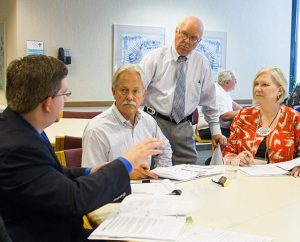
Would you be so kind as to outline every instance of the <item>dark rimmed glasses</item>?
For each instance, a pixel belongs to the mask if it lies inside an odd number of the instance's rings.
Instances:
[[[67,92],[61,94],[57,94],[53,96],[52,97],[52,98],[60,96],[70,97],[71,95],[72,94],[70,90],[65,91]]]

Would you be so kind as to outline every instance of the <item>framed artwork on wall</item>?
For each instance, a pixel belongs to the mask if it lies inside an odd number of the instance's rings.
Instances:
[[[0,90],[3,90],[5,87],[5,28],[4,23],[0,23]]]
[[[129,63],[134,64],[138,64],[144,55],[150,51],[157,48],[161,47],[165,45],[165,29],[162,27],[140,26],[114,24],[114,33],[113,56],[113,72],[115,71],[123,64]]]
[[[205,31],[202,40],[196,48],[196,50],[206,56],[210,63],[211,68],[214,76],[217,77],[218,74],[221,68],[226,68],[226,59],[227,37],[227,33],[225,32],[211,31]]]

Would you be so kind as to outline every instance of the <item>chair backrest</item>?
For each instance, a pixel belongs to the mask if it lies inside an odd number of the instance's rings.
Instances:
[[[75,149],[71,149],[60,151],[55,152],[59,161],[60,161],[61,165],[67,167],[81,167],[82,153],[82,148],[77,148]]]
[[[203,139],[199,136],[197,128],[197,126],[194,130],[194,138],[196,142],[203,143],[211,143],[211,140],[209,139]]]
[[[86,111],[63,111],[61,119],[62,118],[75,118],[86,119],[90,119],[96,116],[102,112],[98,111],[88,112]]]
[[[197,128],[197,126],[194,131],[194,136],[195,142],[202,143],[209,143],[211,144],[212,154],[214,153],[214,147],[212,143],[212,140],[208,139],[203,139],[199,136]]]
[[[56,136],[55,139],[55,143],[54,150],[57,151],[65,150],[69,149],[82,148],[82,138],[80,137],[71,136],[65,135],[67,136]]]
[[[3,242],[12,242],[12,241],[7,231],[3,220],[1,216],[0,217],[0,241]]]
[[[60,162],[62,166],[70,168],[73,167],[81,167],[82,153],[82,148],[77,148],[75,149],[70,149],[66,150],[58,151],[55,152],[57,157]],[[83,217],[83,227],[86,229],[93,229],[92,225],[91,225],[87,216],[85,214]]]

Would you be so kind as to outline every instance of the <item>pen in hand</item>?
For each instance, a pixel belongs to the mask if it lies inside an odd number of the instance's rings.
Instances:
[[[248,151],[242,151],[238,156],[240,160],[240,166],[249,166],[254,164],[253,157],[253,155]]]

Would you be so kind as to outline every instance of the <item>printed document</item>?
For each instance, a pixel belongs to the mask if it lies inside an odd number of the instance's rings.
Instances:
[[[214,175],[222,173],[224,170],[223,166],[202,166],[198,165],[180,164],[182,165],[177,165],[169,167],[157,167],[151,171],[159,176],[159,177],[172,179],[181,181],[185,181],[195,179],[201,177]]]
[[[147,194],[159,194],[163,195],[172,194],[179,195],[181,194],[181,190],[178,188],[176,186],[171,180],[167,179],[162,179],[164,180],[150,180],[148,183],[136,182],[131,183],[131,187],[133,195],[134,194],[138,194],[142,193]]]
[[[190,202],[179,196],[167,195],[128,195],[122,202],[117,212],[112,214],[90,235],[89,239],[120,240],[157,241],[176,241],[176,240],[182,232],[185,226],[186,220],[186,213],[191,209]]]
[[[253,165],[249,167],[240,167],[239,169],[247,174],[251,176],[270,176],[283,175],[288,174],[289,170],[290,170],[297,166],[300,166],[300,157],[299,157],[292,160],[283,162],[273,163],[268,164],[264,165]]]

